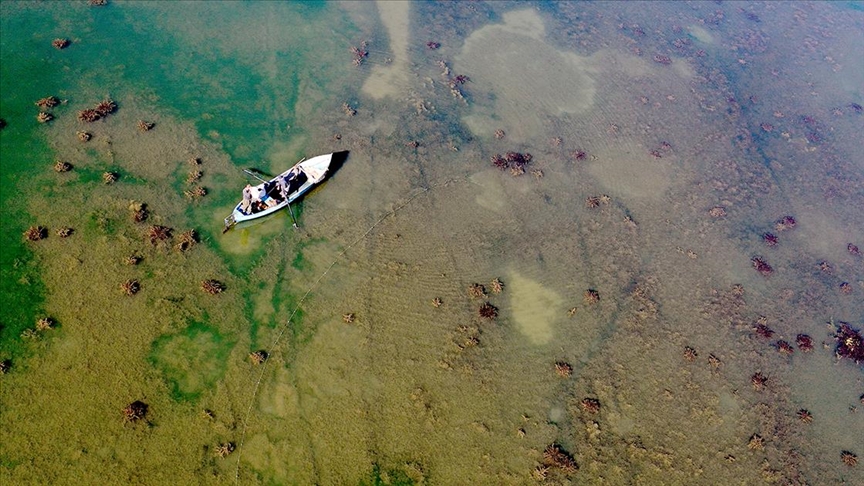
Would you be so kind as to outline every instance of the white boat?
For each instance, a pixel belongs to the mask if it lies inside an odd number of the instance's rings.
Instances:
[[[339,152],[330,154],[320,155],[307,160],[302,160],[284,172],[255,186],[248,186],[244,191],[244,198],[236,205],[231,214],[225,220],[225,226],[223,232],[227,231],[236,224],[264,217],[274,213],[288,206],[326,178],[344,159],[348,152]]]

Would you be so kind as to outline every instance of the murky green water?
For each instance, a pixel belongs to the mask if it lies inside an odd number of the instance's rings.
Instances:
[[[0,239],[0,359],[8,367],[0,379],[0,476],[4,484],[522,484],[539,482],[587,484],[852,484],[864,481],[862,465],[843,464],[864,449],[863,378],[860,365],[834,357],[836,323],[864,327],[864,261],[849,246],[864,247],[864,158],[860,150],[864,77],[864,15],[858,3],[700,3],[462,2],[442,3],[110,2],[102,7],[81,2],[0,3]],[[221,234],[222,224],[246,181],[243,167],[279,173],[302,157],[349,149],[346,165],[293,209],[302,227],[294,231],[288,212]],[[77,114],[110,97],[118,109],[95,123],[79,122]],[[524,169],[500,170],[489,161],[510,151],[533,155]],[[34,102],[49,95],[62,101],[43,125]],[[148,405],[142,419],[124,418],[124,409],[137,400]],[[47,228],[47,239],[27,242],[22,233],[36,224]],[[225,292],[210,296],[201,286],[209,278],[225,284]],[[170,239],[150,241],[154,224],[173,229]],[[806,353],[794,343],[798,334],[811,335],[815,349]],[[576,462],[572,469],[550,452],[553,443]],[[767,277],[753,269],[757,255],[774,267]],[[196,244],[181,248],[181,234],[194,229]],[[141,291],[126,296],[121,285],[134,279]],[[264,350],[268,359],[257,366],[249,354]],[[494,306],[495,319],[481,317],[482,304]],[[73,165],[68,173],[52,170],[58,160]],[[51,47],[57,37],[72,41],[64,50]],[[775,224],[787,215],[795,218],[794,228]],[[761,387],[751,384],[757,371],[768,377]],[[756,334],[759,323],[774,331],[768,338]],[[142,203],[148,218],[134,221]]]

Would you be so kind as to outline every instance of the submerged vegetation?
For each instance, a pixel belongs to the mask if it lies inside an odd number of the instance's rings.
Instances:
[[[611,3],[550,2],[537,10],[506,2],[305,4],[301,3],[147,4],[90,1],[95,10],[60,3],[33,8],[24,3],[0,3],[3,240],[0,319],[0,425],[5,432],[0,477],[11,483],[121,483],[134,476],[179,483],[372,484],[583,482],[685,483],[704,476],[723,483],[854,481],[858,423],[825,410],[857,407],[861,390],[848,390],[862,364],[860,235],[843,228],[863,228],[855,143],[862,102],[837,83],[851,64],[835,30],[855,27],[835,6],[687,5],[652,3],[642,13]],[[248,164],[273,173],[302,156],[350,149],[349,163],[288,213],[220,235],[221,219],[239,197]],[[135,61],[144,48],[160,63]],[[783,44],[780,38],[802,39],[803,48]],[[44,25],[63,25],[63,32],[44,34]],[[338,33],[310,40],[309,30]]]

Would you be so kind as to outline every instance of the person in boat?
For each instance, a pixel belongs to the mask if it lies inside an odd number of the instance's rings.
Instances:
[[[251,184],[247,184],[243,191],[243,199],[240,208],[243,213],[248,214],[252,206],[252,188]]]

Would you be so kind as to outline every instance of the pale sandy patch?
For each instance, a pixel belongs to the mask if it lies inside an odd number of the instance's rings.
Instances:
[[[553,324],[562,313],[563,305],[563,299],[554,291],[545,287],[537,281],[525,277],[514,271],[510,273],[508,283],[511,299],[510,304],[513,317],[520,332],[533,344],[540,345],[549,343],[554,336]]]
[[[382,22],[386,28],[390,39],[390,49],[393,54],[391,63],[387,65],[375,65],[362,88],[363,93],[375,99],[379,99],[399,94],[400,90],[407,84],[408,76],[407,68],[410,1],[378,0],[376,3]]]

